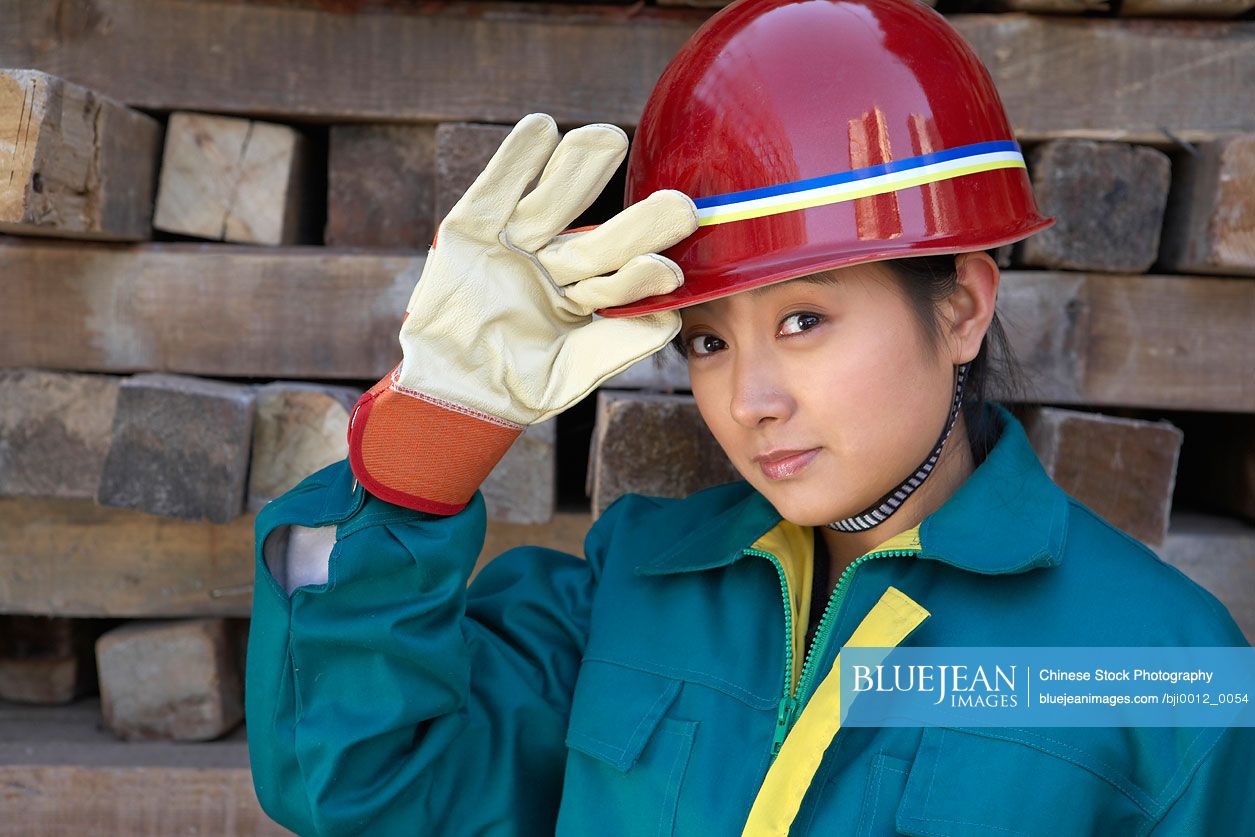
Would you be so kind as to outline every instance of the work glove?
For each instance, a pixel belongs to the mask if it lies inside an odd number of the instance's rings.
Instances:
[[[404,359],[356,402],[349,424],[350,467],[366,490],[391,503],[437,514],[453,514],[463,509],[487,475],[526,426],[547,420],[578,402],[604,381],[666,345],[679,331],[681,319],[677,310],[620,318],[593,317],[594,311],[673,291],[684,281],[678,264],[658,254],[698,229],[698,215],[691,199],[676,190],[659,190],[594,228],[565,228],[594,201],[627,154],[627,134],[611,124],[592,124],[569,131],[561,140],[553,118],[536,112],[523,118],[511,131],[476,180],[440,224],[420,278],[411,295],[399,334]],[[539,173],[539,182],[526,196],[522,193]]]

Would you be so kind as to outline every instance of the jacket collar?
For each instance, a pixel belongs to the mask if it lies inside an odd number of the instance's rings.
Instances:
[[[999,439],[985,459],[943,505],[920,522],[921,558],[939,561],[967,571],[985,574],[1021,573],[1035,567],[1059,565],[1064,547],[1068,506],[1067,494],[1046,474],[1019,421],[999,403],[986,400],[984,410],[991,412],[1000,424]],[[637,574],[650,575],[702,570],[728,565],[741,557],[744,550],[783,519],[767,499],[743,479],[737,483],[744,496],[723,511],[701,522],[668,548],[637,565]]]

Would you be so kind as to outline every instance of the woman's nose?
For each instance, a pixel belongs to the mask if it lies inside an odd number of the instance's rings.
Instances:
[[[756,362],[743,362],[739,357],[733,371],[732,392],[729,407],[731,415],[736,422],[744,427],[752,429],[773,420],[785,420],[794,409],[795,403],[784,387],[777,372],[767,364]]]

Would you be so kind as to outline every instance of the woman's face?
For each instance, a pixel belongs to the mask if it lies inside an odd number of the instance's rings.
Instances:
[[[948,348],[929,349],[922,328],[887,267],[872,262],[745,291],[680,310],[692,387],[702,417],[739,472],[790,522],[816,526],[861,512],[910,474],[931,451],[947,419],[953,393],[955,360]],[[815,281],[835,277],[834,284]]]

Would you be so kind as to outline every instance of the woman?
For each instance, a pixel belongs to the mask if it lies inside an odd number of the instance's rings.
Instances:
[[[1246,645],[1236,625],[1216,599],[1065,493],[1046,475],[1012,414],[984,398],[1000,271],[986,252],[1044,228],[990,77],[945,20],[913,0],[743,0],[714,15],[671,63],[650,98],[632,147],[626,210],[594,229],[564,229],[596,197],[628,151],[622,130],[594,124],[560,135],[547,115],[525,116],[442,224],[400,330],[404,360],[360,400],[349,425],[350,457],[313,474],[260,512],[245,705],[254,784],[265,811],[302,834],[1131,834],[1234,833],[1253,824],[1250,729],[840,727],[828,675],[842,646]],[[627,494],[597,518],[580,557],[536,546],[509,550],[465,586],[485,537],[485,509],[476,487],[524,427],[561,413],[612,375],[674,341],[687,358],[695,399],[708,426],[744,479],[673,500]]]

